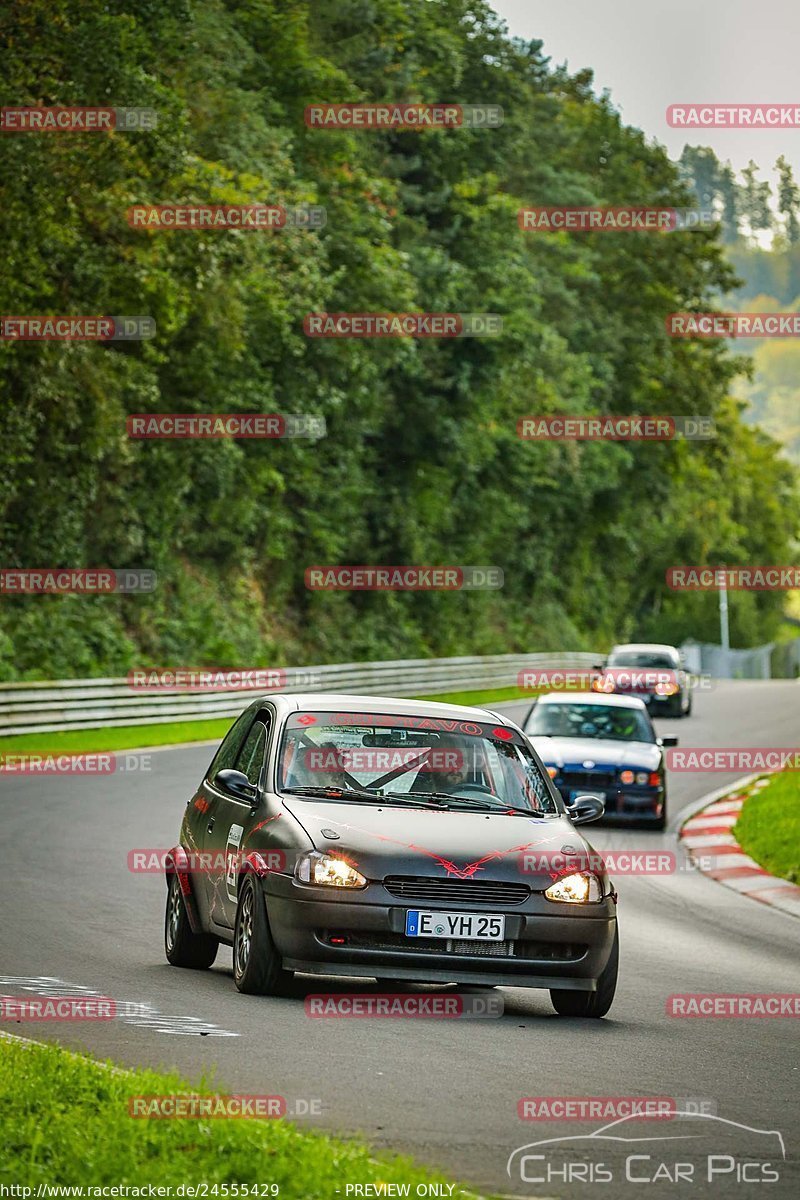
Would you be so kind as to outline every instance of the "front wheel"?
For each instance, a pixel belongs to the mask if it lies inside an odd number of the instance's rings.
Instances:
[[[606,1015],[610,1008],[614,998],[618,974],[619,942],[618,929],[615,928],[614,940],[608,961],[597,982],[597,989],[593,992],[589,992],[558,989],[550,989],[551,1002],[560,1016],[601,1018]]]
[[[179,880],[176,874],[172,874],[168,888],[165,918],[165,953],[170,964],[180,967],[199,969],[207,969],[214,963],[217,954],[219,943],[217,938],[209,934],[192,932]]]
[[[281,958],[273,941],[267,918],[265,903],[260,884],[253,875],[247,875],[240,890],[234,930],[233,963],[234,981],[239,992],[260,995],[280,995],[292,977],[292,973],[283,970]]]

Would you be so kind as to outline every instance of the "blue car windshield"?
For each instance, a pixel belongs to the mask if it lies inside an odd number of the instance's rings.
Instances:
[[[654,742],[654,732],[646,713],[638,708],[595,704],[577,703],[540,704],[535,707],[526,727],[529,736],[546,736],[570,738],[586,738],[644,742]]]

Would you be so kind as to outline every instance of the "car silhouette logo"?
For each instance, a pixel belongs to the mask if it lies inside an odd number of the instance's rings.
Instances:
[[[655,1144],[702,1138],[704,1133],[713,1133],[715,1128],[725,1127],[730,1130],[745,1131],[774,1139],[782,1159],[786,1159],[785,1145],[781,1131],[760,1129],[711,1114],[684,1111],[677,1109],[671,1114],[673,1120],[686,1117],[689,1122],[707,1122],[705,1129],[699,1124],[693,1132],[673,1132],[675,1125],[665,1134],[648,1133],[642,1136],[624,1136],[626,1126],[639,1120],[637,1114],[623,1116],[587,1134],[542,1139],[517,1148],[509,1156],[507,1162],[507,1174],[512,1176],[512,1166],[519,1155],[518,1167],[524,1162],[525,1152],[544,1146],[562,1146],[566,1144],[584,1143],[588,1146],[605,1142],[639,1144],[651,1143]]]

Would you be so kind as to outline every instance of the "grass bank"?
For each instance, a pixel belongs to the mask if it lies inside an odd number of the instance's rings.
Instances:
[[[170,1096],[176,1093],[215,1094],[207,1087],[192,1088],[176,1076],[144,1070],[108,1070],[108,1066],[50,1045],[0,1039],[0,1183],[35,1187],[39,1184],[139,1186],[169,1186],[175,1198],[177,1185],[207,1183],[206,1196],[277,1197],[281,1200],[343,1200],[347,1183],[408,1185],[407,1195],[417,1195],[417,1186],[447,1183],[445,1177],[398,1156],[378,1155],[362,1143],[302,1130],[285,1119],[184,1117],[171,1119],[130,1116],[129,1101],[136,1096]],[[449,1185],[438,1193],[430,1186],[430,1195],[449,1195]],[[286,1096],[289,1111],[297,1098]],[[387,1194],[405,1194],[391,1187]],[[382,1188],[365,1194],[379,1195]],[[459,1187],[452,1194],[465,1195]]]
[[[774,776],[767,786],[758,790],[746,800],[732,832],[744,851],[769,873],[800,885],[800,772],[785,771]]]

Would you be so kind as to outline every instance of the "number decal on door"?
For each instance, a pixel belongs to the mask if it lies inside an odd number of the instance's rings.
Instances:
[[[239,863],[239,853],[243,832],[243,826],[233,823],[228,833],[225,854],[225,880],[228,899],[236,903],[237,897],[237,887]]]

